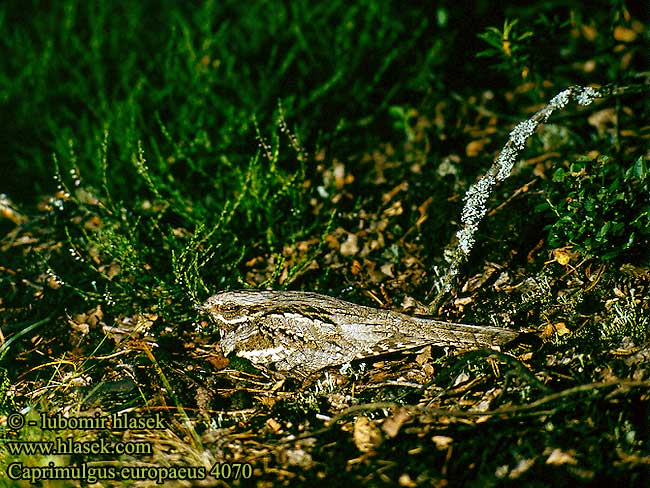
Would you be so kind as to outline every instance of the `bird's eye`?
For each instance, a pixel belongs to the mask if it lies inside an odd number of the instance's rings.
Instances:
[[[220,311],[223,317],[227,319],[230,319],[236,317],[239,313],[241,307],[236,305],[224,305],[220,307]]]

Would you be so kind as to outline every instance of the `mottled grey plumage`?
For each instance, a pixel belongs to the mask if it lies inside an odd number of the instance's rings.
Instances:
[[[198,310],[210,313],[217,323],[221,336],[220,346],[225,356],[233,352],[257,364],[273,367],[279,371],[304,375],[328,367],[342,364],[350,361],[395,351],[428,345],[463,347],[486,347],[508,343],[520,336],[519,332],[496,327],[455,324],[427,318],[409,316],[401,313],[358,305],[324,295],[309,292],[237,290],[219,293],[209,298]]]

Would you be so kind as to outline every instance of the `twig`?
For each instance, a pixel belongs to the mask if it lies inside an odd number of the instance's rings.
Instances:
[[[535,401],[523,405],[503,407],[488,411],[464,411],[433,407],[413,405],[405,405],[394,402],[378,402],[356,405],[348,408],[333,417],[324,428],[283,439],[278,442],[282,444],[296,441],[302,439],[316,437],[329,431],[339,422],[349,416],[361,413],[383,410],[401,409],[413,414],[424,414],[454,418],[495,417],[531,412],[535,415],[550,415],[563,408],[567,408],[571,404],[563,403],[551,410],[535,411],[541,406],[554,401],[573,396],[580,393],[614,387],[629,388],[650,388],[650,381],[628,381],[624,380],[580,385],[558,392],[546,395]]]

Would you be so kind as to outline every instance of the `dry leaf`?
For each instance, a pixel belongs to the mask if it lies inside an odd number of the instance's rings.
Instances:
[[[51,288],[52,289],[58,289],[62,286],[62,282],[55,276],[50,275],[48,278],[47,282],[47,286]]]
[[[340,251],[341,255],[346,256],[353,256],[358,254],[359,250],[358,243],[358,237],[354,234],[348,234],[345,242],[340,245]]]
[[[593,42],[596,38],[598,34],[596,29],[593,26],[585,24],[582,24],[581,28],[584,38],[591,42]]]
[[[144,314],[136,314],[131,317],[125,317],[115,322],[115,325],[102,324],[102,328],[104,333],[118,344],[127,338],[140,338],[144,337],[154,323],[159,318],[157,314],[142,313]]]
[[[524,353],[518,356],[518,359],[523,362],[529,361],[532,359],[533,355],[533,353],[531,352],[526,352],[528,353]]]
[[[465,306],[473,302],[474,298],[472,297],[462,297],[460,298],[456,298],[454,301],[454,305],[456,306],[462,311],[464,306]]]
[[[633,42],[637,38],[637,34],[634,30],[621,26],[616,26],[614,29],[613,35],[616,40],[620,42]]]
[[[405,409],[398,409],[393,415],[389,417],[384,421],[382,425],[382,429],[386,435],[390,438],[396,437],[400,429],[403,424],[410,416],[409,412]]]
[[[555,335],[562,336],[570,333],[571,332],[566,326],[565,322],[559,322],[555,324],[548,324],[545,328],[541,335],[542,339],[549,339]]]
[[[382,214],[382,217],[387,218],[400,215],[403,213],[402,202],[398,200],[398,201],[392,203],[391,206],[384,210]]]
[[[588,117],[588,122],[591,126],[595,127],[599,135],[604,134],[608,127],[615,126],[617,123],[617,113],[615,108],[609,108],[601,110],[595,112]]]
[[[82,336],[86,336],[89,332],[90,328],[88,324],[83,321],[77,321],[80,315],[76,315],[74,320],[69,320],[68,323],[73,331],[78,333]]]
[[[392,278],[394,277],[393,267],[395,266],[391,263],[386,263],[380,267],[381,272],[387,276],[388,276]]]
[[[295,449],[288,449],[283,452],[284,459],[288,465],[293,466],[298,466],[304,468],[308,468],[312,466],[313,462],[311,454],[303,449],[297,448]]]
[[[565,323],[563,322],[559,322],[554,325],[557,335],[562,336],[568,334],[570,334],[571,331],[567,328]]]
[[[20,213],[8,197],[4,194],[0,194],[0,218],[6,218],[12,221],[15,225],[20,225],[24,223],[29,219]]]
[[[510,472],[509,477],[511,479],[516,479],[520,477],[534,465],[534,459],[522,459],[514,469]]]
[[[469,381],[470,377],[465,372],[461,372],[455,379],[453,383],[454,388],[455,387],[459,385],[468,381]]]
[[[432,441],[435,445],[436,449],[443,451],[448,449],[451,445],[453,441],[453,438],[447,436],[443,436],[437,435],[432,437]]]
[[[215,369],[220,370],[224,369],[225,368],[229,365],[229,361],[226,357],[222,356],[209,356],[208,355],[207,360]]]
[[[398,480],[398,484],[401,486],[409,488],[414,488],[418,486],[418,484],[414,481],[412,479],[407,473],[401,474]]]
[[[485,146],[491,140],[488,138],[485,138],[472,141],[466,146],[466,155],[469,157],[475,157],[479,155]]]
[[[558,448],[555,448],[551,453],[546,461],[546,464],[555,465],[559,465],[570,464],[574,465],[578,464],[578,463],[574,456],[575,452],[571,451],[569,452],[565,452]]]
[[[358,449],[362,452],[368,452],[373,450],[381,444],[382,440],[381,430],[365,416],[360,416],[356,421],[354,425],[353,440]]]
[[[74,315],[71,320],[67,320],[73,331],[80,333],[83,336],[87,335],[90,329],[97,326],[103,318],[103,313],[101,309],[101,305],[99,305],[86,313],[78,314]]]
[[[560,265],[565,266],[574,258],[578,257],[578,253],[574,252],[571,252],[569,246],[564,248],[554,249],[553,251],[553,255],[555,259]]]
[[[281,424],[273,418],[270,418],[266,420],[266,426],[274,433],[279,433],[282,429]]]

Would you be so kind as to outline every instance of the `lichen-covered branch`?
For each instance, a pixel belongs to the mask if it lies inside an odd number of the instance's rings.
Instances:
[[[444,298],[452,289],[461,266],[467,259],[475,243],[475,235],[480,222],[487,212],[487,201],[496,185],[508,177],[527,141],[542,123],[546,122],[553,112],[564,109],[572,100],[583,106],[589,105],[596,99],[650,91],[650,76],[646,75],[646,82],[642,84],[623,85],[611,84],[598,88],[574,85],[558,93],[549,103],[527,120],[519,123],[510,133],[508,140],[487,172],[470,187],[464,197],[465,204],[461,213],[461,228],[457,231],[458,244],[451,257],[450,264],[435,297],[428,305],[433,314],[441,304]],[[429,293],[427,299],[433,294],[434,288]]]

